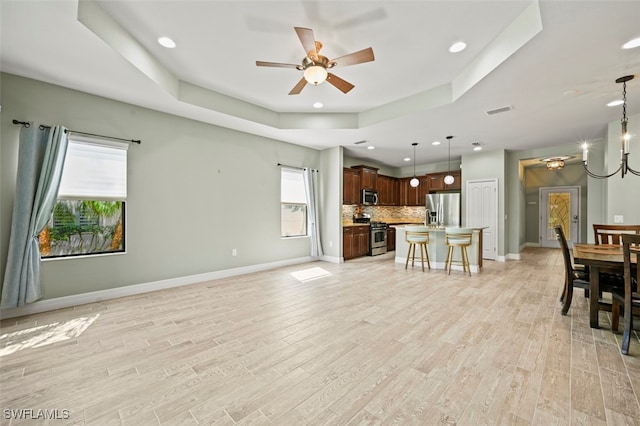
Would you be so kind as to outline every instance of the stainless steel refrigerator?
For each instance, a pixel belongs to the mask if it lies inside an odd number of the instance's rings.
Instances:
[[[460,226],[461,222],[461,194],[458,192],[441,192],[443,193],[427,194],[426,197],[426,212],[425,219],[428,224],[444,226]]]

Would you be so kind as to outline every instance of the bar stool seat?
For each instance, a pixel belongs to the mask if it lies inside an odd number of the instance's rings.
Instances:
[[[463,272],[468,272],[471,277],[471,274],[467,250],[467,247],[471,245],[472,242],[473,228],[459,228],[447,227],[445,230],[445,241],[448,248],[447,256],[445,262],[445,268],[450,275],[452,263],[462,265],[463,269]],[[454,247],[460,247],[461,261],[456,261],[453,260]]]
[[[405,270],[408,266],[409,259],[411,256],[412,266],[414,266],[416,245],[420,245],[420,257],[423,273],[424,271],[424,260],[426,259],[428,268],[431,269],[428,251],[429,237],[429,228],[425,226],[405,226],[405,239],[409,246],[409,247],[405,264]]]

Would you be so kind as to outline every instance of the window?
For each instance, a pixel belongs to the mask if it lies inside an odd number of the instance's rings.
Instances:
[[[58,197],[50,221],[38,236],[41,258],[50,258],[125,252],[125,211],[127,179],[127,144],[82,137],[71,133],[70,135]]]
[[[303,171],[298,169],[282,168],[281,171],[281,237],[307,236],[307,205],[304,181]]]

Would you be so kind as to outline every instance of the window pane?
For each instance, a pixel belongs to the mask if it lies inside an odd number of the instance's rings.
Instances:
[[[51,219],[39,236],[40,257],[45,258],[124,252],[125,243],[124,222],[125,203],[120,201],[72,200],[57,200]]]
[[[307,206],[303,204],[289,204],[283,203],[281,206],[281,234],[283,237],[302,236],[307,236]]]

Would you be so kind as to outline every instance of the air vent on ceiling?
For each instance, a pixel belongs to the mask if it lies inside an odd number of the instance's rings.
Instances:
[[[510,111],[514,108],[510,105],[505,106],[501,107],[486,111],[485,113],[488,115],[493,115],[509,111]]]
[[[366,140],[362,140],[360,141],[354,142],[354,145],[358,145],[361,144],[366,143]]]

